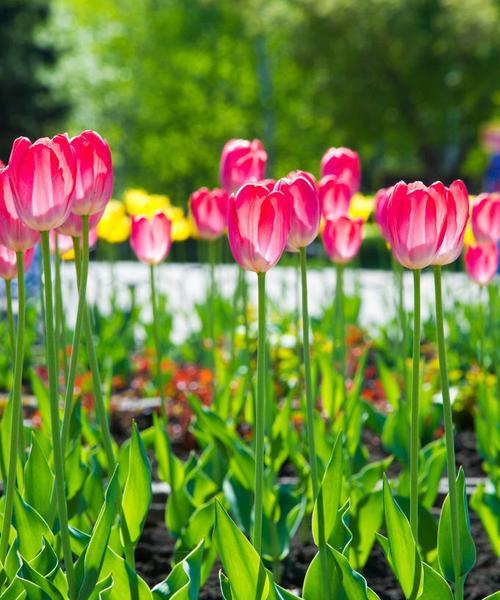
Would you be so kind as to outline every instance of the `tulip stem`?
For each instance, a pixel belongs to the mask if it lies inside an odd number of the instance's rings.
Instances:
[[[216,258],[217,248],[215,240],[208,240],[208,250],[210,267],[209,296],[208,330],[209,331],[210,351],[210,365],[212,369],[213,385],[213,402],[215,407],[217,407],[218,401],[216,390],[216,351],[215,328],[215,291],[216,287],[215,272]]]
[[[88,234],[89,230],[89,215],[82,215],[82,239],[74,238],[74,248],[82,243],[82,253],[81,270],[79,279],[77,312],[72,344],[72,349],[67,380],[64,406],[62,430],[62,452],[64,457],[69,439],[71,419],[74,407],[73,403],[74,389],[81,337],[81,333],[86,303],[86,292],[88,272],[89,238]],[[76,261],[76,252],[75,254],[75,263]]]
[[[456,483],[456,472],[453,425],[453,418],[449,387],[446,351],[444,335],[441,266],[434,266],[435,303],[436,307],[436,328],[441,384],[447,456],[447,469],[449,489],[452,537],[451,544],[455,578],[455,596],[457,600],[463,600],[463,584],[460,572],[461,558],[459,532],[459,520],[458,497]]]
[[[336,316],[337,338],[337,353],[339,364],[341,391],[341,409],[344,415],[345,429],[345,435],[347,435],[349,422],[346,403],[346,359],[345,336],[344,296],[344,282],[343,278],[344,270],[344,265],[337,263],[336,268]]]
[[[421,271],[417,269],[413,271],[414,283],[414,311],[413,344],[412,385],[411,408],[410,445],[410,525],[416,543],[418,544],[418,464],[419,442],[419,405],[420,383],[420,349],[421,321],[420,288]]]
[[[254,510],[253,544],[258,554],[261,555],[262,537],[263,507],[264,469],[264,439],[266,407],[266,379],[265,374],[266,352],[265,338],[266,326],[265,272],[258,272],[258,342],[257,365],[257,390],[255,424],[255,487]]]
[[[498,355],[498,343],[499,345],[498,334],[497,309],[497,288],[494,282],[488,286],[489,300],[489,305],[491,325],[493,345],[492,356],[492,363],[494,367],[496,376],[496,396],[497,400],[500,399],[500,359]]]
[[[158,314],[157,299],[155,279],[155,266],[151,263],[149,272],[150,278],[150,286],[152,313],[152,329],[155,348],[155,360],[156,382],[161,404],[160,408],[161,414],[165,426],[168,420],[166,402],[163,383],[162,368],[162,356],[160,339],[158,321]]]
[[[10,349],[12,356],[14,356],[15,348],[15,334],[13,313],[12,304],[12,287],[11,280],[7,279],[5,282],[6,302],[7,306],[7,315],[8,329]]]
[[[318,543],[323,581],[323,594],[325,599],[330,599],[330,592],[326,544],[324,526],[324,507],[323,498],[319,496],[319,483],[315,445],[314,426],[314,402],[312,384],[309,337],[309,325],[307,274],[307,262],[306,247],[301,247],[300,252],[300,260],[302,303],[302,336],[306,400],[306,423],[309,458],[314,504],[316,502],[318,518]]]
[[[83,324],[89,364],[92,375],[92,383],[95,402],[95,411],[97,420],[101,429],[101,434],[107,461],[109,474],[113,473],[116,466],[116,460],[113,449],[113,442],[109,426],[106,409],[102,392],[102,385],[97,356],[93,338],[89,307],[86,301],[83,316]],[[126,560],[130,565],[134,565],[134,552],[128,528],[120,504],[120,526],[124,543]],[[75,256],[75,264],[78,289],[80,289],[80,285],[82,258],[80,248],[80,242],[79,238],[74,238],[73,241]]]
[[[66,344],[67,336],[65,320],[63,309],[61,271],[61,260],[58,247],[58,235],[56,232],[55,237],[55,255],[54,259],[55,271],[54,281],[55,287],[55,301],[56,329],[56,343],[58,338],[62,342],[62,347],[60,351],[58,349],[58,362],[61,355],[65,383],[68,379],[68,364],[66,356]]]
[[[14,368],[14,380],[12,398],[12,407],[10,431],[9,463],[8,467],[3,520],[0,541],[0,563],[4,564],[8,550],[13,511],[13,504],[16,487],[16,475],[18,460],[18,452],[22,419],[22,403],[21,394],[24,353],[25,307],[24,262],[23,252],[16,252],[18,287],[18,307],[17,341],[12,340],[12,348],[15,355]],[[10,280],[8,286],[10,291]]]
[[[53,300],[50,259],[49,232],[45,231],[41,233],[44,274],[45,310],[45,331],[47,354],[47,359],[51,421],[56,498],[58,509],[61,541],[68,584],[70,600],[75,598],[75,585],[74,568],[69,533],[67,507],[65,495],[65,485],[64,466],[60,430],[59,407],[57,377],[57,358],[55,354],[55,342]]]

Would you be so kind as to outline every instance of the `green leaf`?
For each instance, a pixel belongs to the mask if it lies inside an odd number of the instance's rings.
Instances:
[[[184,473],[182,464],[173,453],[163,422],[156,414],[153,414],[154,444],[155,452],[155,456],[158,462],[158,473],[161,480],[166,482],[172,487],[178,488],[183,483],[184,477]],[[175,486],[172,486],[172,475],[170,472],[170,464],[173,464],[174,478]]]
[[[473,539],[470,532],[470,525],[465,484],[465,476],[461,467],[457,477],[457,487],[459,527],[460,553],[461,557],[460,576],[465,576],[472,568],[476,560],[476,551]],[[450,499],[448,494],[442,506],[438,530],[438,554],[440,570],[444,577],[449,581],[454,581],[455,577],[454,573],[452,547],[453,547],[451,521]]]
[[[16,490],[14,498],[14,511],[15,527],[18,534],[19,546],[19,551],[22,557],[28,561],[34,558],[39,552],[43,544],[45,538],[50,544],[54,544],[54,537],[48,525],[41,515],[32,507],[24,501]]]
[[[132,429],[131,444],[130,442],[128,465],[128,472],[124,488],[122,502],[123,512],[132,543],[135,544],[138,540],[140,536],[144,522],[146,518],[152,494],[151,487],[151,470],[150,463],[148,458],[136,424],[134,423]]]
[[[197,546],[180,562],[175,565],[166,579],[161,583],[155,586],[152,591],[154,600],[198,600],[201,583],[201,570],[204,546],[204,542],[202,539]]]
[[[338,435],[333,450],[322,480],[317,500],[313,510],[312,521],[313,539],[318,546],[318,504],[322,502],[324,509],[324,528],[325,540],[329,541],[333,533],[341,498],[343,471],[343,452],[341,439]]]
[[[23,600],[27,597],[27,593],[21,581],[17,576],[12,581],[8,587],[0,596],[0,600]]]
[[[337,566],[340,571],[340,575],[341,587],[346,599],[347,600],[369,600],[367,583],[364,577],[350,566],[348,559],[341,553],[333,548],[329,548],[333,553]],[[379,598],[372,590],[371,597]]]
[[[114,584],[107,597],[110,600],[153,600],[152,594],[147,584],[128,564],[124,559],[109,548],[106,552],[104,561],[101,572],[103,578],[113,577]]]
[[[302,593],[304,600],[318,600],[325,597],[325,593],[319,551],[313,559],[308,568],[304,580]],[[327,565],[327,572],[330,576],[329,585],[329,590],[335,600],[343,600],[338,591],[341,589],[339,572],[335,561],[332,552],[325,553]]]
[[[230,583],[231,594],[238,599],[259,600],[267,597],[269,590],[269,582],[267,574],[259,556],[251,544],[231,519],[220,503],[216,500],[214,537],[219,556]]]
[[[440,574],[427,564],[423,562],[423,589],[422,593],[417,600],[453,600],[453,595],[449,586],[445,580]]]
[[[91,595],[98,581],[108,544],[112,525],[115,520],[119,489],[118,468],[116,467],[107,488],[105,496],[105,500],[93,529],[93,532],[89,543],[85,551],[80,557],[77,562],[76,567],[77,576],[79,581],[80,591],[78,595],[78,600],[87,600]]]
[[[384,473],[383,484],[384,510],[386,527],[393,568],[404,594],[407,599],[413,599],[417,597],[422,581],[422,565],[416,544],[411,531],[410,525],[406,517],[394,499],[387,479]]]
[[[50,502],[53,488],[54,476],[44,453],[40,445],[36,436],[32,434],[30,451],[24,469],[24,497],[27,503],[33,507],[44,519],[47,519],[50,507]]]
[[[479,517],[487,533],[496,556],[500,556],[500,499],[495,492],[492,485],[491,493],[482,482],[477,488],[471,499],[471,506]]]
[[[354,566],[358,569],[362,569],[368,559],[375,540],[375,535],[381,526],[383,519],[383,511],[382,490],[378,490],[367,494],[360,499],[355,507],[356,512],[351,515],[350,526],[353,536],[351,548],[351,557]]]

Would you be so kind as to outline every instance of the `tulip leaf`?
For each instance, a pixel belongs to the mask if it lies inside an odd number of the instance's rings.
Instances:
[[[202,539],[197,546],[180,562],[175,565],[166,579],[161,583],[155,586],[152,591],[154,600],[198,600],[201,583],[201,570],[203,557],[204,543]]]
[[[76,571],[80,590],[78,596],[78,600],[87,600],[91,595],[98,581],[108,544],[112,526],[116,516],[116,510],[119,491],[118,468],[115,468],[105,494],[105,500],[93,529],[93,532],[88,545],[78,560],[76,566]]]
[[[453,594],[447,582],[440,574],[427,564],[423,562],[423,586],[422,593],[417,600],[453,600]]]
[[[38,441],[38,437],[32,434],[30,451],[24,469],[24,497],[27,503],[33,507],[44,519],[48,518],[49,509],[53,486],[54,476],[44,453]]]
[[[132,429],[132,433],[128,459],[128,471],[123,492],[122,505],[124,515],[132,543],[135,544],[138,540],[142,531],[143,525],[146,518],[152,494],[151,485],[151,470],[150,463],[148,458],[136,424],[134,423]]]
[[[269,593],[269,578],[259,556],[251,544],[231,519],[220,503],[215,501],[215,522],[214,535],[216,547],[229,582],[229,588],[234,598],[244,598],[250,600],[266,598]]]
[[[18,534],[19,546],[19,551],[21,555],[25,560],[29,561],[37,555],[42,547],[45,539],[52,545],[54,542],[54,536],[48,525],[41,515],[31,506],[24,501],[16,490],[14,498],[14,511],[15,527]]]
[[[385,520],[389,547],[394,571],[406,598],[412,600],[418,596],[422,582],[422,564],[416,544],[408,521],[405,515],[394,499],[388,480],[384,473],[383,484],[383,496]]]
[[[461,560],[460,569],[460,576],[465,576],[472,568],[476,560],[476,551],[473,539],[470,532],[470,526],[465,485],[465,476],[461,467],[457,477],[457,487],[460,549]],[[453,563],[453,557],[452,550],[453,546],[452,537],[451,520],[450,499],[448,494],[443,504],[440,517],[438,531],[438,548],[439,566],[444,577],[449,581],[454,581],[455,577]]]
[[[496,494],[493,488],[491,492],[486,489],[483,482],[477,488],[471,499],[471,506],[480,519],[487,533],[496,556],[500,556],[500,499]]]
[[[383,519],[383,513],[382,490],[377,490],[363,496],[356,506],[356,511],[354,515],[351,515],[350,526],[353,536],[353,542],[351,548],[351,557],[356,568],[362,569],[367,561],[375,539],[375,535],[382,523]]]
[[[343,452],[341,439],[339,434],[336,440],[331,456],[326,468],[320,487],[318,497],[313,510],[312,523],[313,537],[317,546],[319,542],[318,537],[318,504],[322,502],[324,515],[324,536],[326,541],[329,542],[335,531],[335,524],[337,520],[337,512],[339,508],[342,488],[343,468]]]

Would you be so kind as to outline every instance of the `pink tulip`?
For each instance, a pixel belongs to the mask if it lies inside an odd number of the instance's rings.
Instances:
[[[323,243],[327,254],[333,262],[343,264],[347,263],[355,257],[359,250],[362,240],[363,221],[360,219],[352,219],[345,215],[332,220],[327,220],[323,232]]]
[[[228,234],[230,246],[234,259],[245,269],[256,272],[266,272],[278,262],[285,248],[290,230],[290,215],[289,198],[279,190],[268,192],[265,186],[257,184],[246,184],[230,197],[228,215]]]
[[[387,222],[389,234],[389,242],[396,260],[409,269],[421,269],[431,264],[434,260],[444,238],[445,230],[445,221],[442,217],[443,212],[441,196],[436,193],[430,193],[429,189],[420,182],[410,183],[400,182],[394,186],[387,203]]]
[[[215,240],[223,234],[227,225],[227,214],[228,196],[226,191],[221,189],[214,189],[210,191],[207,187],[202,187],[191,195],[190,202],[191,212],[199,234],[202,239],[211,240]]]
[[[267,159],[267,155],[260,141],[256,139],[252,141],[240,139],[232,139],[226,143],[222,151],[220,163],[220,179],[222,187],[229,193],[235,192],[244,184],[250,182],[260,182],[264,177]]]
[[[0,168],[0,243],[14,251],[24,251],[34,246],[39,241],[39,232],[27,227],[19,217],[15,208],[12,192],[8,167]]]
[[[57,233],[71,237],[82,237],[83,229],[82,217],[79,215],[71,212],[63,224],[57,228]],[[100,212],[89,215],[89,232],[96,228],[104,212],[104,208]]]
[[[106,141],[101,138],[95,131],[85,131],[79,135],[73,138],[70,143],[75,152],[76,162],[76,172],[75,195],[72,210],[76,215],[92,215],[103,211],[112,194],[113,186],[113,175],[111,151]]]
[[[0,244],[0,277],[5,280],[11,280],[17,277],[17,265],[16,252],[9,248]],[[34,252],[34,248],[32,247],[24,252],[24,270],[28,271],[32,263]]]
[[[471,221],[472,228],[476,241],[480,244],[492,242],[496,244],[500,241],[500,193],[492,193],[490,194],[483,194],[479,195],[474,203],[472,210]]]
[[[300,175],[295,177],[282,179],[277,182],[275,189],[289,196],[290,216],[290,231],[288,237],[287,248],[292,251],[298,251],[299,249],[308,245],[316,238],[319,230],[320,220],[320,207],[318,195],[316,189],[305,176]]]
[[[386,241],[389,241],[390,235],[387,220],[387,203],[393,188],[383,188],[378,191],[375,197],[374,219],[378,226],[382,235]]]
[[[15,140],[9,162],[9,168],[15,208],[21,220],[28,226],[38,231],[48,231],[61,225],[66,219],[72,207],[76,176],[76,162],[74,152],[66,135],[59,134],[52,138],[40,138],[32,144],[28,138],[19,138]]]
[[[465,231],[469,216],[469,198],[467,190],[464,183],[460,180],[455,180],[448,189],[440,182],[433,183],[428,189],[430,194],[434,196],[440,209],[437,216],[438,222],[438,228],[440,222],[444,222],[444,236],[432,264],[435,265],[445,265],[455,261],[461,254],[463,247]]]
[[[349,183],[345,180],[334,175],[327,175],[320,180],[319,187],[319,196],[322,214],[325,219],[333,220],[340,216],[348,214],[352,193]]]
[[[490,243],[467,247],[465,254],[465,264],[468,275],[478,284],[484,286],[491,282],[497,273],[499,264],[499,254],[498,249],[495,243]]]
[[[348,148],[342,147],[337,148],[331,148],[326,151],[321,160],[321,176],[322,178],[328,175],[332,175],[341,178],[349,184],[352,194],[358,192],[360,187],[361,169],[359,157],[358,153]]]
[[[276,184],[276,180],[271,178],[267,178],[258,182],[259,184],[264,186],[269,192],[273,191]]]
[[[139,260],[151,265],[155,265],[159,263],[168,255],[171,245],[171,222],[163,212],[158,211],[149,219],[144,216],[132,216],[132,222],[130,244],[136,255]]]

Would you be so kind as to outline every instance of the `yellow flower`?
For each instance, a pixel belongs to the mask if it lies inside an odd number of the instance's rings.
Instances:
[[[125,211],[125,207],[122,202],[115,200],[110,200],[107,205],[104,213],[100,221],[97,226],[97,233],[99,238],[111,243],[120,243],[126,241],[130,235],[130,231],[131,227],[130,220]]]
[[[476,241],[473,233],[472,228],[470,221],[467,224],[465,233],[464,238],[464,244],[467,246],[474,246],[476,245]]]
[[[192,225],[189,219],[184,217],[181,219],[172,220],[172,228],[171,233],[172,237],[172,241],[179,242],[187,240],[192,234],[193,230]]]
[[[180,207],[173,206],[169,206],[165,211],[166,216],[174,223],[177,221],[183,221],[185,218],[183,209]]]
[[[352,218],[361,218],[365,223],[372,213],[374,209],[374,198],[362,195],[358,193],[354,195],[351,201],[349,211],[349,216]]]
[[[124,194],[123,198],[127,212],[131,215],[142,215],[150,217],[157,211],[162,211],[166,213],[170,206],[170,200],[166,195],[154,194],[148,194],[145,190],[139,189],[129,189]]]
[[[65,253],[61,256],[62,260],[69,261],[73,261],[75,258],[74,249],[72,249]]]

